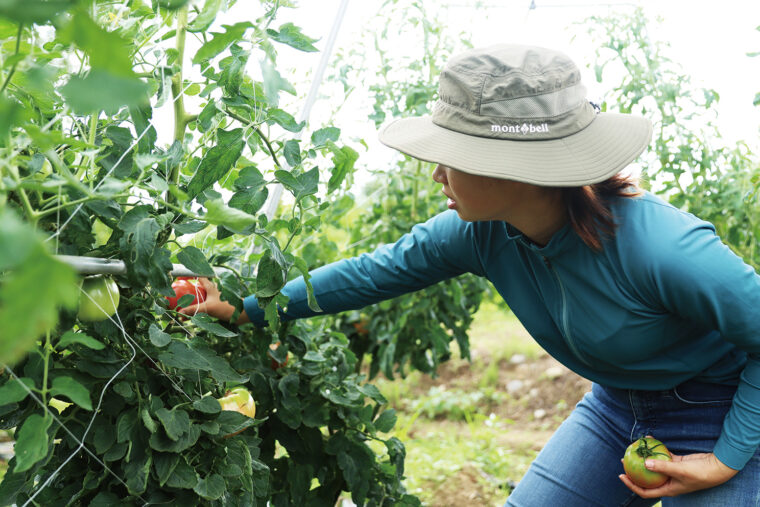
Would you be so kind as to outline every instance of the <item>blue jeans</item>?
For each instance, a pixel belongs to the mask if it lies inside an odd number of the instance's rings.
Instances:
[[[581,507],[652,506],[657,500],[639,498],[619,480],[618,474],[624,473],[620,461],[627,446],[639,436],[651,435],[660,440],[676,455],[711,452],[721,431],[723,419],[730,407],[736,387],[690,381],[666,391],[639,391],[608,388],[595,384],[551,438],[507,500],[505,507]],[[760,451],[758,451],[742,470],[727,482],[716,487],[662,500],[662,507],[760,507]]]

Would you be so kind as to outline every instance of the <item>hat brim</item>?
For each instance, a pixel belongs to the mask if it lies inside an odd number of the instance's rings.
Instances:
[[[399,119],[385,126],[378,135],[382,143],[414,158],[442,165],[473,174],[513,180],[544,186],[583,186],[603,181],[618,173],[639,156],[651,141],[652,126],[648,119],[639,116],[600,112],[585,129],[566,137],[548,140],[505,140],[468,135],[436,125],[429,116]]]

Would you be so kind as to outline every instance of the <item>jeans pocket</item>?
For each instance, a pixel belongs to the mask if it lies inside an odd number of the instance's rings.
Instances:
[[[692,381],[689,381],[675,387],[672,391],[675,398],[683,403],[690,405],[709,406],[725,406],[730,405],[736,392],[737,386],[718,384],[711,384]]]

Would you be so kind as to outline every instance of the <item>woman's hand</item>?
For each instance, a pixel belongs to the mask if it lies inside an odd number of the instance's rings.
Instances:
[[[683,456],[672,454],[672,461],[657,460],[647,459],[646,464],[647,469],[667,475],[671,478],[663,485],[656,488],[646,489],[633,484],[625,474],[618,476],[626,486],[642,498],[654,498],[675,496],[720,485],[734,476],[738,471],[727,466],[718,460],[713,453],[697,453]]]
[[[179,312],[186,315],[194,315],[198,313],[205,313],[220,320],[229,321],[235,310],[234,306],[226,301],[222,301],[220,297],[220,292],[214,283],[207,278],[198,278],[200,285],[206,290],[206,298],[204,302],[178,309]],[[248,316],[242,311],[236,323],[241,324],[249,322]]]

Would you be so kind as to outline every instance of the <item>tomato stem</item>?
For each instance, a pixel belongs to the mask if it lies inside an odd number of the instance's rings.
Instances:
[[[9,84],[16,70],[18,64],[17,60],[12,66],[2,85],[0,88],[0,94],[2,94],[5,90]],[[17,34],[15,50],[14,56],[19,54],[22,32],[23,34],[23,23],[19,23]]]
[[[41,393],[43,404],[47,408],[48,403],[47,399],[48,389],[48,382],[49,360],[52,348],[50,342],[50,332],[49,329],[46,333],[46,337],[44,347],[45,352],[43,360],[44,364],[42,387]],[[50,415],[50,410],[46,408],[44,418],[47,419]]]

